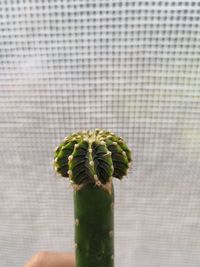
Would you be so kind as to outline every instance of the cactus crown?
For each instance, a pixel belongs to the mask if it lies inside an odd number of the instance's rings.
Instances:
[[[82,131],[69,135],[56,149],[54,153],[54,166],[56,171],[64,177],[69,177],[72,184],[79,187],[88,183],[93,183],[99,186],[104,185],[111,181],[111,177],[115,177],[121,180],[125,174],[126,176],[131,160],[131,152],[122,138],[112,133],[112,132],[99,129],[95,129],[94,131]]]

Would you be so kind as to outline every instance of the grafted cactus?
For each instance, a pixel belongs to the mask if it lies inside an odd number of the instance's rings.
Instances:
[[[131,152],[122,138],[109,131],[98,129],[92,131],[82,131],[70,135],[56,148],[54,156],[54,166],[56,171],[64,177],[68,177],[74,189],[75,225],[75,238],[76,260],[76,267],[113,267],[114,265],[114,208],[114,193],[112,179],[113,177],[121,179],[126,175],[131,162]]]

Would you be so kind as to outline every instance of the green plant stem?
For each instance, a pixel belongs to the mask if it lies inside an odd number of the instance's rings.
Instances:
[[[90,183],[84,186],[79,190],[74,192],[74,204],[75,226],[75,236],[76,258],[76,267],[114,267],[114,193],[112,181],[110,181],[110,190],[100,187],[93,185],[95,184]]]

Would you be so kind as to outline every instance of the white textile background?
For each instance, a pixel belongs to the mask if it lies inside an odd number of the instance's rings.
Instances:
[[[0,170],[0,267],[21,267],[30,256],[40,250],[65,251],[73,251],[73,236],[74,232],[73,215],[72,190],[67,188],[67,182],[54,174],[52,167],[53,150],[66,135],[81,129],[92,129],[97,127],[111,130],[125,139],[133,152],[134,163],[128,177],[120,182],[115,180],[115,267],[200,267],[200,1],[180,0],[149,1],[93,0],[1,0],[0,5]]]

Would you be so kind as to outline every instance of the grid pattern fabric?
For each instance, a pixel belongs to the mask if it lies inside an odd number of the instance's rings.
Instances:
[[[93,0],[1,0],[0,5],[0,160],[0,258],[2,267],[22,266],[32,254],[42,250],[59,251],[72,251],[74,247],[72,188],[68,188],[67,181],[55,175],[52,168],[53,150],[63,138],[72,132],[82,129],[104,128],[110,130],[124,138],[132,150],[134,162],[127,178],[120,182],[115,180],[115,267],[200,267],[200,61],[200,1],[180,0],[149,1]]]

